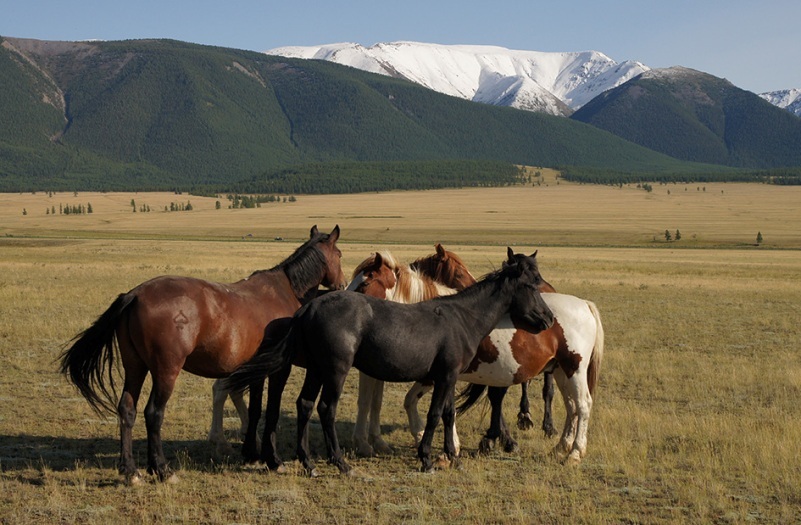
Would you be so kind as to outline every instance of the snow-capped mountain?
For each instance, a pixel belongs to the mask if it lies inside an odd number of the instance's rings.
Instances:
[[[768,92],[760,94],[762,98],[775,105],[791,112],[800,117],[801,117],[801,89],[788,89],[778,91]]]
[[[275,48],[265,53],[279,56],[326,60],[372,72],[406,79],[442,93],[484,103],[507,106],[557,115],[568,115],[602,92],[617,86],[651,68],[634,61],[617,62],[599,52],[545,52],[513,50],[492,46],[445,45],[409,42],[378,43],[368,48],[352,42],[317,46]]]

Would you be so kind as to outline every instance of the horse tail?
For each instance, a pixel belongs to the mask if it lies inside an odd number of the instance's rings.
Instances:
[[[126,311],[136,300],[136,294],[127,293],[119,295],[106,311],[88,328],[74,337],[68,344],[72,343],[69,349],[64,350],[60,356],[60,372],[68,377],[96,412],[108,411],[112,413],[116,412],[116,392],[113,373],[115,356],[114,345],[116,331],[119,321]]]
[[[290,366],[295,358],[297,347],[293,318],[282,318],[271,323],[271,333],[264,338],[260,345],[256,355],[249,361],[243,364],[222,381],[223,387],[234,392],[241,392],[247,389],[251,384]]]
[[[474,384],[470,383],[456,396],[459,403],[456,407],[456,411],[457,415],[462,415],[479,401],[488,387],[485,385]]]
[[[593,396],[599,381],[600,373],[604,350],[604,330],[599,312],[596,305],[590,301],[586,301],[594,318],[596,325],[596,336],[594,345],[587,372],[588,387],[591,395]]]

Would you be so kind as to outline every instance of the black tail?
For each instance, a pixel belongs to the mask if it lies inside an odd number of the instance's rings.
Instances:
[[[457,415],[462,415],[473,406],[481,399],[487,388],[485,385],[469,384],[458,394],[457,399],[459,402],[456,408]]]
[[[120,318],[128,307],[137,299],[134,294],[120,294],[107,310],[87,329],[79,334],[71,341],[72,345],[60,355],[60,372],[68,376],[96,412],[101,413],[105,410],[115,414],[117,394],[115,389],[113,372],[115,355],[114,348],[115,333]]]
[[[263,379],[291,365],[296,353],[296,347],[293,326],[291,322],[292,318],[278,320],[280,324],[278,328],[273,325],[272,335],[266,336],[262,342],[255,357],[235,370],[232,374],[222,380],[223,388],[233,391],[245,391],[250,384]]]

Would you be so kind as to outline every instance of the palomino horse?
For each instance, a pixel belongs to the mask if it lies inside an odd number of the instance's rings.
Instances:
[[[299,460],[310,475],[317,475],[308,449],[308,423],[318,394],[320,398],[317,408],[324,432],[329,462],[337,466],[342,474],[351,471],[341,453],[335,427],[336,410],[348,371],[353,366],[370,375],[386,381],[434,380],[434,391],[423,438],[417,448],[423,471],[432,470],[431,449],[434,432],[439,420],[444,420],[445,455],[455,463],[456,457],[452,432],[454,417],[454,388],[459,372],[472,361],[479,343],[506,313],[526,321],[533,328],[547,329],[554,321],[537,288],[541,280],[534,256],[515,254],[509,248],[508,259],[502,269],[489,275],[473,286],[456,294],[410,305],[397,303],[347,291],[331,293],[310,301],[295,314],[284,337],[277,341],[267,340],[256,357],[231,375],[225,382],[236,388],[244,388],[260,378],[287,367],[297,353],[305,355],[306,377],[297,403],[298,419],[297,451]]]
[[[452,294],[475,283],[475,279],[457,255],[436,244],[436,254],[418,259],[409,266],[399,264],[390,252],[381,252],[370,256],[357,266],[348,289],[376,297],[408,304]],[[358,413],[352,436],[357,455],[370,456],[376,453],[387,454],[393,451],[381,437],[380,414],[383,398],[383,382],[360,372],[359,382]],[[417,406],[419,399],[432,389],[432,384],[417,382],[408,391],[404,403],[409,421],[409,428],[417,444],[422,436],[424,426],[420,418]],[[547,371],[543,388],[544,409],[543,429],[549,437],[555,434],[551,414],[551,402],[553,398],[553,382],[551,373]],[[531,428],[531,418],[525,387],[529,382],[524,380],[517,425],[522,429]],[[540,292],[556,292],[544,279],[539,287]],[[457,452],[459,447],[458,434],[454,433]],[[487,356],[477,356],[477,359],[487,360]],[[445,286],[441,282],[448,282],[453,288]]]
[[[319,285],[341,289],[346,285],[340,262],[342,252],[335,246],[340,233],[338,225],[330,234],[320,233],[314,225],[309,239],[284,261],[270,270],[257,271],[247,278],[232,284],[215,283],[189,277],[161,276],[145,282],[118,297],[93,325],[77,336],[61,357],[61,372],[67,375],[95,410],[113,412],[116,393],[113,370],[115,358],[120,357],[124,371],[124,386],[116,408],[120,420],[121,448],[119,470],[127,482],[133,484],[141,481],[132,453],[132,429],[136,416],[136,407],[143,383],[148,373],[152,375],[152,390],[145,409],[148,443],[148,472],[157,475],[160,481],[174,480],[163,453],[160,434],[165,408],[181,369],[205,377],[223,377],[254,356],[274,320],[291,316],[306,298],[315,296]],[[253,386],[252,391],[261,392],[263,386]]]

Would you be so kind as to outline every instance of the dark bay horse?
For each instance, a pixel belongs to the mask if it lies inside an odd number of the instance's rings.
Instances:
[[[113,370],[117,357],[121,360],[124,372],[124,384],[116,409],[120,421],[121,449],[119,470],[128,484],[141,482],[132,453],[132,430],[136,416],[136,407],[143,383],[148,373],[152,375],[152,390],[144,412],[147,429],[148,451],[148,472],[157,475],[160,481],[175,480],[163,453],[160,434],[165,408],[181,369],[205,377],[215,378],[224,377],[253,357],[275,320],[292,316],[305,300],[315,296],[319,285],[339,289],[343,289],[346,281],[341,268],[341,253],[336,244],[340,234],[338,225],[330,234],[320,233],[315,225],[307,241],[285,260],[270,270],[257,271],[243,280],[229,284],[216,283],[188,277],[162,276],[145,282],[118,297],[104,313],[85,331],[77,335],[61,356],[61,370],[75,385],[95,410],[114,412],[116,393]],[[262,383],[250,389],[261,394]]]
[[[306,377],[297,403],[298,419],[297,451],[299,460],[310,475],[317,475],[308,449],[308,424],[316,399],[320,396],[317,409],[326,439],[328,460],[343,473],[351,471],[341,454],[335,426],[336,410],[348,371],[352,366],[381,380],[402,382],[430,380],[434,382],[434,391],[424,434],[418,449],[423,471],[432,470],[431,449],[435,429],[442,418],[445,430],[445,455],[455,463],[456,457],[452,432],[455,412],[454,389],[458,374],[472,361],[479,343],[505,314],[509,314],[528,323],[534,329],[547,329],[553,322],[552,313],[544,302],[537,288],[541,281],[535,257],[516,254],[510,249],[501,270],[488,275],[476,284],[456,294],[414,304],[401,304],[347,291],[331,293],[311,301],[295,314],[284,337],[277,341],[267,340],[255,358],[235,372],[226,381],[229,386],[239,389],[247,387],[257,379],[287,367],[297,353],[305,355]]]
[[[408,266],[399,264],[390,252],[380,252],[369,257],[357,266],[348,289],[376,297],[408,304],[452,294],[475,283],[475,278],[456,254],[444,249],[441,244],[436,244],[435,254],[418,259]],[[357,455],[370,456],[376,453],[388,454],[393,451],[382,438],[380,431],[380,414],[383,396],[383,382],[360,372],[357,420],[354,426],[353,439]],[[417,382],[408,391],[404,403],[410,431],[418,444],[424,428],[417,409],[418,400],[432,389],[432,385]],[[548,437],[556,434],[552,421],[553,378],[550,371],[545,371],[543,390],[544,412],[542,427]],[[522,391],[517,427],[525,430],[533,427],[526,389],[528,381],[521,382]],[[540,292],[556,292],[548,282],[543,280],[539,287]],[[486,345],[481,345],[476,360],[486,360],[488,356],[480,356]],[[458,434],[455,433],[455,447],[459,448]],[[515,443],[511,442],[507,445],[512,448]]]
[[[543,293],[542,296],[554,315],[554,324],[545,331],[533,331],[512,316],[505,316],[487,338],[483,340],[474,360],[459,378],[471,383],[460,396],[463,401],[456,411],[461,414],[476,403],[486,389],[492,407],[490,428],[479,445],[479,452],[489,452],[499,437],[506,451],[514,451],[517,447],[502,416],[502,402],[509,386],[524,383],[541,373],[552,371],[565,404],[566,418],[561,438],[554,450],[555,454],[570,463],[579,463],[586,452],[587,430],[595,389],[598,383],[604,348],[604,332],[599,312],[594,303],[573,296],[555,293]],[[457,257],[445,256],[438,249],[438,254],[428,260],[429,266],[423,272],[437,276],[446,284],[458,284],[458,276],[467,271],[463,264]]]

